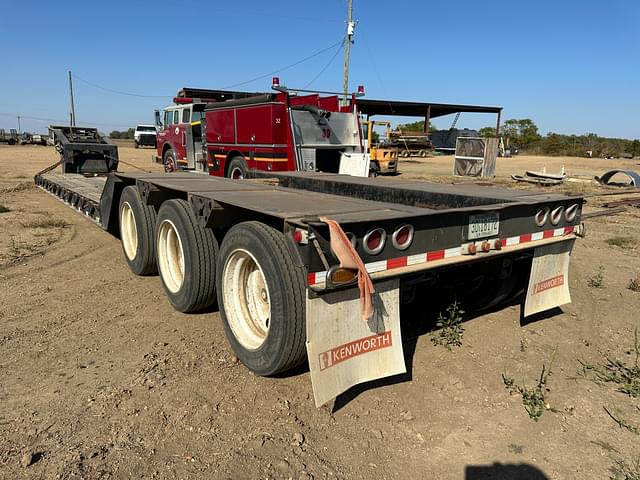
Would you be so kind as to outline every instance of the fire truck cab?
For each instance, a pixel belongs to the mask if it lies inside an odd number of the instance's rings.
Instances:
[[[158,129],[157,140],[157,156],[153,156],[155,161],[163,164],[165,171],[190,170],[198,172],[207,173],[206,164],[203,160],[202,125],[203,112],[207,104],[213,102],[223,101],[240,96],[255,95],[250,93],[206,90],[185,88],[179,91],[174,99],[174,104],[166,107],[161,111],[155,110],[155,123]]]
[[[316,171],[369,176],[369,161],[364,149],[364,144],[354,93],[346,102],[337,94],[323,95],[319,92],[292,91],[280,86],[277,77],[273,83],[274,93],[257,93],[191,89],[182,89],[174,99],[174,104],[156,112],[156,123],[158,127],[156,162],[163,164],[166,172],[185,170],[240,179],[251,169],[270,171]]]

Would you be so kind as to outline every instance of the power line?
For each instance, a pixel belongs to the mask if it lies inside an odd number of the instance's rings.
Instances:
[[[222,89],[229,89],[248,84],[261,79],[269,77],[275,74],[283,72],[314,58],[334,48],[339,45],[341,48],[345,40],[341,40],[302,59],[273,71],[250,79],[245,81],[240,82],[222,87]],[[94,83],[82,78],[75,74],[72,74],[73,77],[82,82],[95,88],[111,93],[128,96],[142,98],[172,98],[172,96],[162,95],[146,95],[118,90],[107,87]]]
[[[303,87],[301,88],[305,89],[312,85],[328,68],[333,62],[344,46],[345,42],[345,40],[343,40],[334,54],[327,63],[314,78]]]
[[[325,52],[330,50],[334,48],[342,43],[342,41],[335,43],[304,58],[300,60],[281,68],[265,74],[259,76],[243,82],[241,82],[223,87],[221,88],[224,89],[233,88],[251,83],[257,80],[269,77],[275,74],[280,73],[296,66],[320,55]]]
[[[12,113],[0,112],[0,115],[14,118],[19,117],[22,119],[28,119],[32,120],[45,122],[58,123],[66,125],[69,119],[61,120],[63,119],[55,119],[39,117],[31,116],[20,114]],[[96,122],[88,121],[83,121],[82,123],[90,125],[98,125],[118,127],[125,127],[129,128],[131,125],[120,124],[114,123]]]
[[[74,74],[71,75],[78,80],[95,88],[112,93],[128,96],[143,98],[172,98],[172,95],[146,95],[128,92],[117,90],[102,86],[86,80]]]

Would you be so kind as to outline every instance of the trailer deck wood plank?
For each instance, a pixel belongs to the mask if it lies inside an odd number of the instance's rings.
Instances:
[[[73,191],[94,202],[99,203],[102,192],[105,186],[106,180],[106,176],[86,176],[79,174],[77,174],[44,173],[42,177],[63,187]]]

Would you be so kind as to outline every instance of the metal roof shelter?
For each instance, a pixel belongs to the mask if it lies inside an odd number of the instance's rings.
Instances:
[[[425,131],[428,132],[430,119],[455,113],[492,113],[497,114],[496,133],[499,135],[501,112],[503,107],[448,104],[421,102],[381,100],[367,99],[359,98],[357,102],[360,112],[368,116],[379,115],[394,116],[425,117]]]

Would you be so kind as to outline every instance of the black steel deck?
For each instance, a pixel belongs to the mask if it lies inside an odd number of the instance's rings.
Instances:
[[[99,224],[101,219],[99,206],[101,197],[105,187],[107,177],[105,176],[74,174],[68,174],[53,173],[52,172],[36,175],[35,179],[35,183],[42,188]]]

